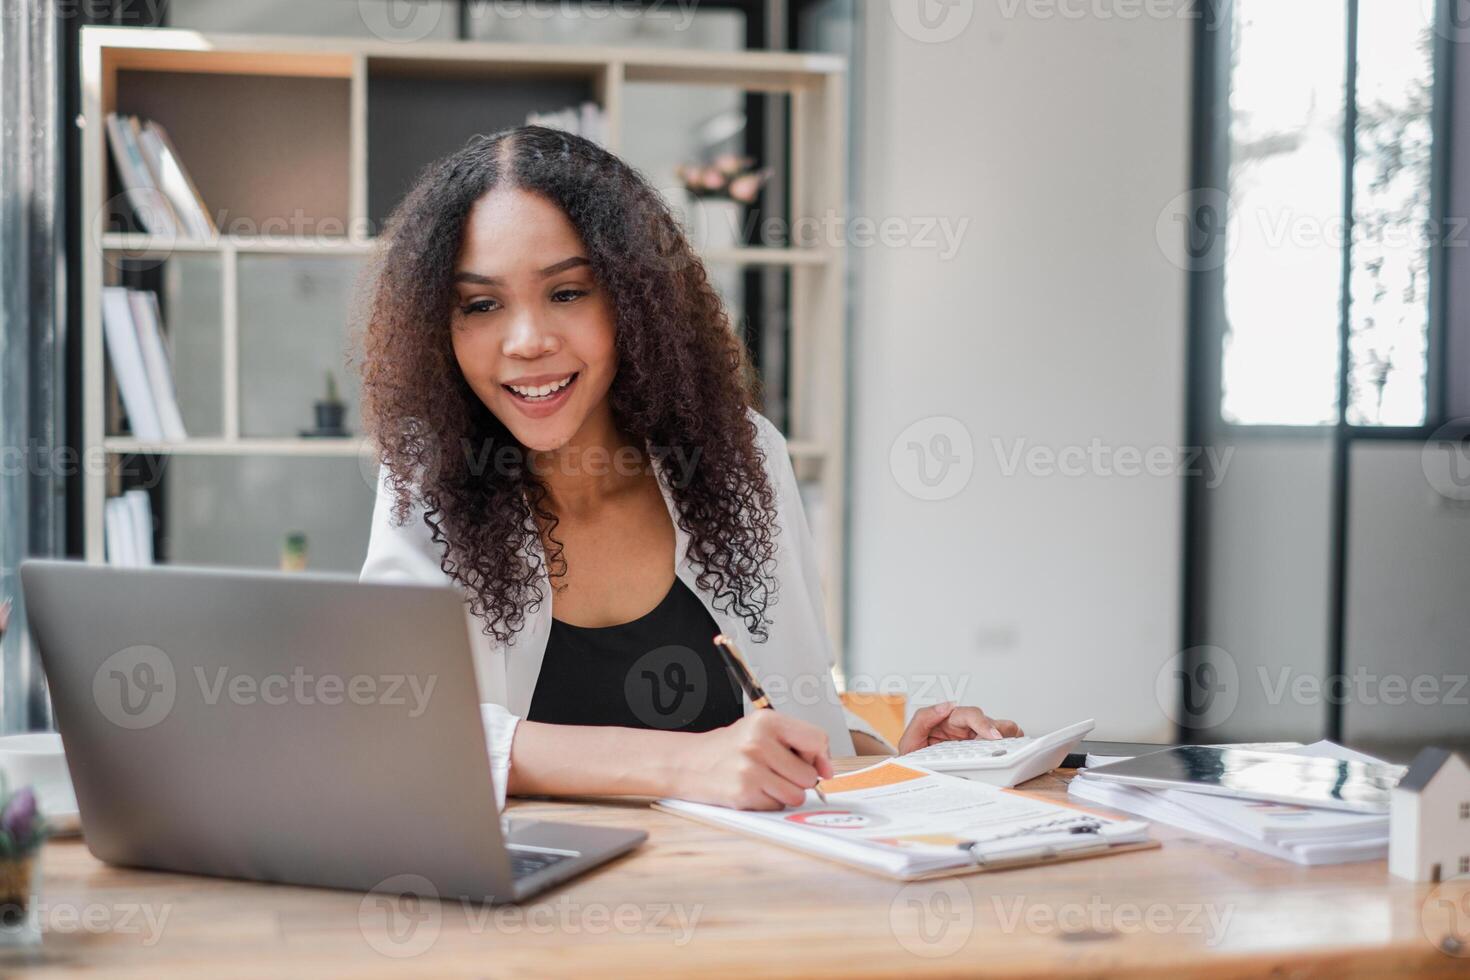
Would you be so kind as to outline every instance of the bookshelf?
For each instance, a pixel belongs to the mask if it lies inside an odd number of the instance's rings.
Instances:
[[[839,57],[814,54],[459,42],[400,43],[371,39],[206,33],[177,29],[86,27],[81,30],[83,277],[83,431],[85,458],[104,461],[84,472],[84,553],[89,561],[104,560],[104,501],[124,489],[124,460],[235,461],[270,459],[305,468],[337,458],[371,467],[373,448],[362,437],[314,438],[250,430],[248,352],[266,298],[245,286],[268,258],[354,262],[374,250],[374,235],[420,166],[462,145],[469,135],[523,122],[525,114],[591,99],[603,109],[609,150],[627,153],[629,86],[714,86],[785,97],[789,120],[788,225],[832,227],[842,213],[846,165],[845,66]],[[701,254],[710,267],[777,270],[785,279],[786,430],[797,476],[822,502],[814,517],[833,639],[842,650],[844,467],[844,249],[840,235],[820,234],[807,243],[710,248]],[[176,442],[140,441],[124,430],[104,347],[101,290],[138,272],[187,262],[192,278],[207,278],[213,310],[205,322],[177,323],[165,310],[165,330],[202,332],[217,349],[210,385],[212,430]],[[208,240],[173,240],[129,230],[107,144],[104,119],[112,110],[154,119],[167,128],[221,232]],[[167,493],[187,498],[192,488],[176,468]],[[671,175],[649,175],[660,186],[671,186]]]

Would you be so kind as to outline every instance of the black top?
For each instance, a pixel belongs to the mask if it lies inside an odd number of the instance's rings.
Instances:
[[[712,639],[720,630],[699,598],[677,577],[667,596],[650,612],[629,622],[606,627],[580,627],[554,619],[527,719],[555,724],[613,726],[699,732],[726,726],[743,717],[743,699]]]

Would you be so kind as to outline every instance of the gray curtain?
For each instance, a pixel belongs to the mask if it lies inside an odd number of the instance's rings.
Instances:
[[[0,600],[14,599],[8,628],[0,642],[0,732],[49,727],[50,715],[44,684],[29,638],[19,593],[18,564],[25,556],[62,554],[64,547],[66,476],[78,464],[52,452],[64,443],[64,269],[59,263],[61,220],[56,6],[33,0],[0,0],[0,439]]]

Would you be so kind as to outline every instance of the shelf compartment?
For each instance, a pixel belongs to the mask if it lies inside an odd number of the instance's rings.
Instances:
[[[224,72],[118,68],[105,92],[102,108],[159,122],[168,132],[220,232],[262,235],[273,234],[347,235],[350,226],[350,76],[241,74]],[[114,200],[108,230],[134,227],[131,209],[114,197],[123,190],[108,152],[109,198]]]
[[[462,148],[470,137],[524,124],[528,113],[554,111],[599,99],[601,71],[578,65],[492,63],[430,63],[404,58],[367,58],[366,73],[367,212],[371,229],[380,230],[391,212],[403,198],[425,166]]]
[[[361,266],[356,258],[324,255],[241,254],[237,261],[237,325],[239,434],[242,439],[258,438],[271,439],[294,438],[315,426],[313,403],[324,396],[326,372],[332,372],[345,413],[344,424],[353,433],[359,424],[357,373],[346,364],[350,338],[347,323]]]

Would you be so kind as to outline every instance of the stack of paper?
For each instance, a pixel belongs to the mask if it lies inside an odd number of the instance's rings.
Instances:
[[[109,564],[134,567],[154,564],[153,523],[149,496],[144,489],[131,489],[119,496],[108,498],[104,506],[104,535],[107,560]]]
[[[155,293],[116,286],[103,288],[103,319],[105,343],[132,433],[138,439],[149,442],[180,441],[187,438],[178,403],[169,354],[165,342],[159,305]]]
[[[148,234],[204,240],[216,236],[218,230],[192,179],[183,165],[176,148],[162,126],[152,121],[141,121],[137,116],[121,116],[114,112],[105,117],[109,143],[125,195]]]
[[[1144,822],[1111,819],[1022,793],[890,761],[821,782],[825,801],[810,791],[803,806],[779,811],[746,811],[676,800],[659,800],[660,808],[780,843],[861,868],[905,880],[939,874],[1007,867],[1044,861],[1105,854],[1152,845]]]
[[[1317,865],[1381,859],[1387,854],[1389,816],[1326,809],[1192,792],[1181,789],[1152,789],[1088,777],[1084,769],[1069,785],[1069,794],[1078,799],[1149,818],[1197,834],[1214,837],[1301,865]],[[1324,740],[1312,745],[1278,750],[1300,755],[1380,761]]]

